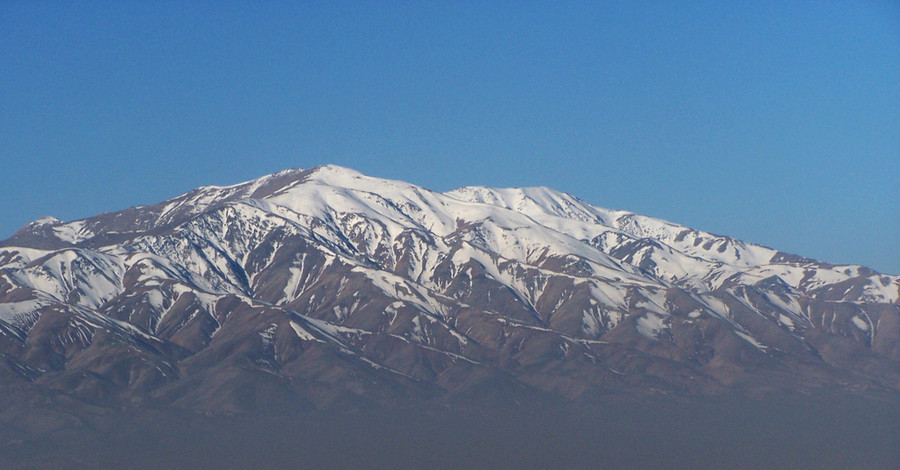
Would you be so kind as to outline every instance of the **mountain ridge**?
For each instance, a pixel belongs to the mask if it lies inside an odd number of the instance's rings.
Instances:
[[[146,401],[210,410],[254,408],[240,397],[245,395],[302,401],[315,408],[351,400],[384,402],[400,396],[426,400],[453,400],[480,390],[525,390],[578,400],[611,392],[713,394],[739,389],[752,393],[840,388],[900,391],[900,278],[853,265],[831,265],[633,213],[599,208],[568,194],[544,187],[516,188],[462,187],[442,194],[404,182],[369,177],[350,169],[332,165],[288,170],[230,186],[204,186],[162,202],[67,222],[42,217],[0,243],[0,351],[7,360],[10,377],[89,400],[101,394],[113,401]]]

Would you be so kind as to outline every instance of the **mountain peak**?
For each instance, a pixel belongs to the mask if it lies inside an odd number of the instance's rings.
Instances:
[[[364,191],[375,193],[387,192],[383,196],[389,197],[393,195],[392,191],[402,191],[414,188],[422,189],[410,183],[402,181],[369,176],[352,169],[332,164],[313,167],[309,172],[309,180],[337,188]]]
[[[312,173],[320,173],[332,175],[343,176],[354,178],[364,177],[367,176],[354,169],[334,164],[325,164],[312,167],[309,171]]]

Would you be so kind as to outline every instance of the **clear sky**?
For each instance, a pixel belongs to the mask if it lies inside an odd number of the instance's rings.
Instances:
[[[527,2],[276,2],[181,1],[43,2],[7,0],[0,5],[0,240],[29,221],[48,214],[67,220],[164,200],[200,185],[237,183],[283,169],[336,163],[374,176],[405,180],[442,192],[463,185],[550,186],[603,207],[629,210],[829,262],[861,264],[900,275],[900,3],[895,1]]]

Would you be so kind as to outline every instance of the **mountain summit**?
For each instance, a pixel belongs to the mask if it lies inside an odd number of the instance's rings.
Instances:
[[[900,277],[880,274],[864,267],[827,264],[629,212],[601,209],[563,192],[541,187],[506,189],[467,187],[440,194],[408,183],[374,178],[335,165],[289,170],[232,186],[205,186],[163,202],[70,222],[45,217],[23,227],[0,245],[0,373],[5,387],[50,390],[82,400],[107,403],[156,403],[214,412],[254,409],[285,401],[319,409],[342,403],[386,403],[398,400],[451,401],[478,395],[534,394],[589,400],[609,394],[695,394],[791,392],[827,389],[900,391]]]

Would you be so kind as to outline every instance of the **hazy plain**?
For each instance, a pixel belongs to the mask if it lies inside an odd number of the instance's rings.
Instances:
[[[0,468],[220,468],[580,468],[603,469],[647,468],[890,469],[900,460],[900,401],[896,396],[846,395],[820,397],[791,395],[763,399],[658,397],[640,400],[617,397],[597,403],[509,403],[438,405],[424,407],[318,412],[286,412],[262,415],[205,416],[166,409],[88,410],[81,416],[58,416],[51,410],[33,410],[32,418],[6,409],[0,429]]]

